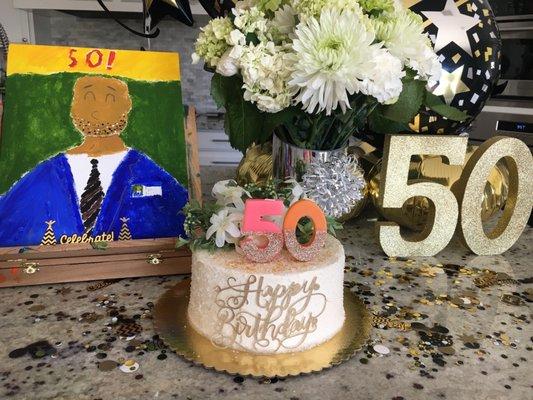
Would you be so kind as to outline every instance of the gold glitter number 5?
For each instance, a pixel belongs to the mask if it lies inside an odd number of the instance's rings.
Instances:
[[[459,233],[466,246],[478,255],[491,255],[500,254],[509,249],[518,239],[528,221],[533,205],[533,157],[527,145],[518,139],[507,137],[495,137],[483,143],[467,162],[460,179],[452,189],[453,193],[442,185],[432,182],[407,183],[411,155],[444,155],[451,165],[462,165],[465,157],[467,141],[467,137],[391,135],[387,137],[385,144],[383,174],[380,190],[381,195],[379,200],[383,208],[401,208],[406,200],[415,196],[424,196],[433,203],[431,220],[422,232],[408,240],[402,237],[398,224],[390,222],[378,222],[377,227],[380,244],[386,254],[390,256],[433,256],[446,247],[453,235],[459,218]],[[481,218],[481,208],[485,186],[492,168],[503,157],[506,162],[509,173],[509,193],[505,208],[496,225],[490,232],[486,233]],[[461,206],[460,214],[458,204]]]
[[[503,253],[511,247],[518,239],[526,225],[533,205],[533,157],[527,145],[518,139],[507,137],[494,137],[482,144],[468,161],[457,186],[453,189],[461,205],[459,233],[464,243],[475,253],[479,255],[494,255]],[[495,227],[489,232],[485,232],[481,218],[481,204],[486,183],[492,168],[501,158],[504,158],[509,172],[509,193],[505,207]]]
[[[462,165],[466,154],[467,142],[467,137],[448,136],[388,135],[385,142],[382,173],[384,174],[380,184],[380,205],[384,208],[401,208],[408,199],[417,196],[424,196],[433,203],[432,214],[428,223],[422,232],[408,239],[403,238],[398,224],[391,222],[377,222],[377,230],[380,244],[384,252],[389,256],[433,256],[442,250],[450,241],[456,228],[459,212],[456,198],[452,192],[442,185],[432,182],[419,182],[408,185],[408,176],[410,163],[412,155],[442,155],[446,157],[451,165]]]

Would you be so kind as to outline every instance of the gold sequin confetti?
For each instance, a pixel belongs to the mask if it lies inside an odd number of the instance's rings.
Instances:
[[[406,331],[411,329],[410,323],[405,322],[394,319],[392,319],[385,317],[374,315],[371,316],[372,324],[375,327],[383,327],[399,329],[399,330]]]
[[[140,367],[140,366],[135,360],[129,359],[131,360],[126,360],[119,368],[122,372],[127,373],[132,373],[137,371]]]
[[[119,281],[117,280],[106,280],[93,285],[91,285],[87,287],[87,291],[95,291],[109,286]]]

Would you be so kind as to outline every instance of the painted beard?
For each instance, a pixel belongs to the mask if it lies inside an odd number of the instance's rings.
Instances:
[[[73,122],[76,128],[80,131],[87,136],[106,136],[119,135],[123,131],[127,124],[127,115],[125,112],[120,118],[117,122],[113,123],[105,122],[98,123],[94,123],[80,117],[72,117]]]

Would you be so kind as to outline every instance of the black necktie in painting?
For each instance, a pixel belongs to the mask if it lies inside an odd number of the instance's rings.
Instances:
[[[104,193],[101,185],[100,176],[98,169],[98,160],[92,159],[91,161],[92,167],[87,184],[81,197],[80,206],[85,233],[90,235],[100,212],[104,196]]]

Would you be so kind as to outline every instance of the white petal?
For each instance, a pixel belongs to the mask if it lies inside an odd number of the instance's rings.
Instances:
[[[212,225],[207,229],[206,234],[206,239],[210,239],[212,235],[216,232],[217,228],[213,225]]]
[[[235,238],[237,238],[241,236],[241,233],[237,226],[233,224],[231,224],[226,228],[226,232],[230,235]]]
[[[218,230],[216,233],[216,241],[215,239],[216,246],[220,248],[224,246],[225,242],[225,234],[222,230]]]

